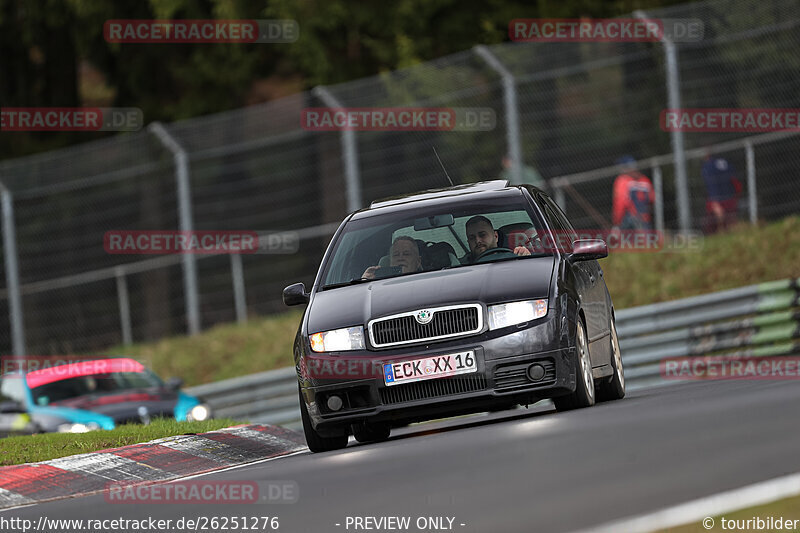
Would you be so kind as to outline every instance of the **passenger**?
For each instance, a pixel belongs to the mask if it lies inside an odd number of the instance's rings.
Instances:
[[[395,239],[392,245],[389,253],[390,259],[390,266],[397,267],[402,267],[402,274],[422,271],[422,261],[419,248],[416,241],[412,238],[408,236],[400,236]],[[375,272],[380,266],[376,265],[367,268],[362,275],[362,278],[371,279],[375,279]]]
[[[471,253],[467,255],[467,262],[473,262],[484,253],[493,248],[498,248],[498,233],[493,227],[491,221],[484,216],[479,215],[471,217],[467,222],[466,227],[467,240]],[[518,246],[513,250],[513,254],[520,256],[528,256],[532,253],[523,246]],[[507,253],[511,253],[510,249]]]

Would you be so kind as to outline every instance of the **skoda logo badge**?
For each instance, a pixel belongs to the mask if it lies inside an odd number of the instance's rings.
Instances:
[[[418,323],[423,324],[427,324],[432,320],[433,314],[430,310],[424,309],[417,312],[415,318]]]

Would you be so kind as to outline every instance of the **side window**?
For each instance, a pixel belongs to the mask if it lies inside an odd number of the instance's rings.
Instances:
[[[564,225],[564,221],[557,213],[552,202],[548,202],[546,198],[539,196],[539,202],[547,222],[553,232],[556,246],[561,252],[569,252],[571,249],[573,231],[571,227]]]
[[[542,207],[549,226],[555,231],[563,231],[566,229],[558,218],[550,205],[544,202],[543,201]]]
[[[546,205],[551,214],[550,216],[554,217],[556,221],[556,225],[568,236],[570,243],[577,238],[577,234],[564,213],[561,209],[553,200],[546,196],[540,195],[541,202]]]
[[[550,200],[550,202],[552,205],[555,213],[564,226],[564,227],[568,229],[575,234],[575,231],[573,227],[565,214],[558,204]]]

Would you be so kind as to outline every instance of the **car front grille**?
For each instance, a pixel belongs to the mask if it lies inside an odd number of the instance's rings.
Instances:
[[[452,377],[420,381],[412,383],[392,386],[380,389],[381,402],[385,405],[397,404],[417,400],[462,394],[486,389],[486,381],[483,375],[473,375],[466,377]]]
[[[494,374],[495,390],[508,390],[523,387],[539,386],[551,384],[555,381],[556,377],[555,361],[548,359],[534,361],[543,366],[545,370],[545,375],[540,381],[531,381],[527,375],[527,369],[532,363],[502,367],[497,368]]]
[[[419,311],[415,311],[372,321],[369,325],[370,339],[374,347],[387,347],[416,342],[441,339],[477,333],[482,329],[483,313],[480,304],[471,304],[463,306],[428,309],[432,314],[431,320],[426,324],[422,324],[417,321],[416,316]]]

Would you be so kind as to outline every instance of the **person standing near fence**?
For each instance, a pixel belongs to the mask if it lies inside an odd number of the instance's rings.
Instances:
[[[635,168],[635,159],[630,156],[624,156],[616,161],[616,164],[625,166],[622,173],[615,179],[613,187],[613,200],[612,217],[614,227],[623,230],[644,230],[653,228],[653,206],[655,198],[654,188],[650,179]]]
[[[721,157],[715,157],[708,151],[701,171],[706,190],[706,202],[705,233],[713,233],[723,230],[736,223],[738,216],[738,204],[739,196],[742,190],[742,184],[735,176],[735,169],[727,160]]]

